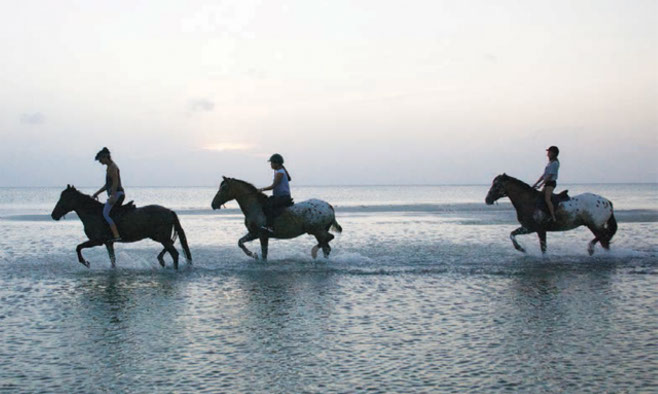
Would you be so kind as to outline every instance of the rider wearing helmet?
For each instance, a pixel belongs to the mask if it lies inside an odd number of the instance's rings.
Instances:
[[[560,163],[557,157],[559,154],[559,150],[557,146],[552,146],[547,149],[547,154],[549,161],[545,168],[544,174],[541,176],[533,186],[533,188],[540,188],[543,184],[543,190],[545,201],[551,216],[550,220],[556,221],[554,209],[551,199],[552,194],[556,186],[556,181],[558,178],[558,172]]]
[[[95,160],[99,161],[102,164],[107,166],[106,177],[106,182],[104,186],[100,188],[97,192],[93,194],[93,198],[97,199],[99,194],[106,190],[108,197],[103,209],[103,216],[109,225],[113,235],[112,241],[120,241],[121,239],[116,225],[109,215],[112,208],[115,204],[121,205],[121,204],[125,198],[125,193],[121,183],[120,171],[118,167],[111,157],[110,151],[105,147],[97,153]]]
[[[291,178],[287,170],[283,165],[284,159],[280,154],[276,153],[270,157],[269,161],[274,172],[274,177],[272,185],[259,189],[258,192],[273,190],[273,195],[268,200],[263,209],[266,216],[266,226],[261,228],[268,233],[273,233],[272,225],[275,217],[282,212],[284,208],[293,204],[289,184]]]

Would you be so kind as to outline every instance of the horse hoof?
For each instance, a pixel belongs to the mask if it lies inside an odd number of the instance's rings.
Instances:
[[[90,268],[90,263],[88,261],[84,260],[84,261],[79,262],[86,267],[89,268]]]

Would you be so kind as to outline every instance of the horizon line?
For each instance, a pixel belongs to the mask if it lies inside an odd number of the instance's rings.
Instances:
[[[294,185],[297,187],[417,187],[421,186],[425,187],[430,186],[486,186],[490,183],[440,183],[432,184],[429,183],[425,184],[306,184]],[[644,185],[658,185],[658,181],[653,182],[576,182],[562,183],[559,185],[635,185],[639,184]],[[214,185],[135,185],[128,187],[143,188],[194,188],[217,187]],[[0,186],[0,189],[19,188],[57,188],[63,186],[45,185],[30,185],[28,186]],[[93,188],[98,186],[83,185],[75,187],[79,188]]]

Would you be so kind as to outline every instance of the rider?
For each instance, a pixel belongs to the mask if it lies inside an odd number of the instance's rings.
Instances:
[[[115,204],[121,205],[121,204],[125,198],[124,190],[121,184],[120,170],[116,164],[112,161],[110,151],[105,147],[95,155],[95,160],[99,161],[102,164],[107,166],[106,177],[106,182],[104,186],[100,188],[97,192],[93,194],[93,199],[98,199],[98,195],[104,191],[108,193],[108,198],[103,208],[103,216],[110,226],[113,236],[112,241],[120,241],[121,239],[116,225],[109,215],[112,208]]]
[[[546,203],[551,216],[551,221],[556,221],[553,205],[551,199],[552,194],[556,186],[556,181],[558,178],[558,171],[560,163],[557,157],[559,154],[559,150],[557,146],[552,146],[547,149],[547,154],[549,161],[545,168],[544,174],[541,176],[533,186],[533,188],[538,188],[543,185],[543,191]]]
[[[276,153],[270,157],[269,161],[274,172],[274,177],[272,185],[257,190],[261,192],[269,190],[273,190],[273,195],[268,200],[263,209],[266,216],[266,225],[260,229],[270,233],[273,233],[272,225],[277,212],[283,208],[292,205],[292,201],[289,184],[291,178],[287,170],[283,165],[284,159],[280,154]]]

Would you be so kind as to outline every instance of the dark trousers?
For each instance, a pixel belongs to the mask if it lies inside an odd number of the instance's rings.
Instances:
[[[285,209],[287,207],[293,205],[293,201],[290,195],[284,195],[282,196],[270,196],[266,204],[264,205],[263,210],[266,217],[266,223],[268,227],[272,226],[275,218],[281,214]]]

